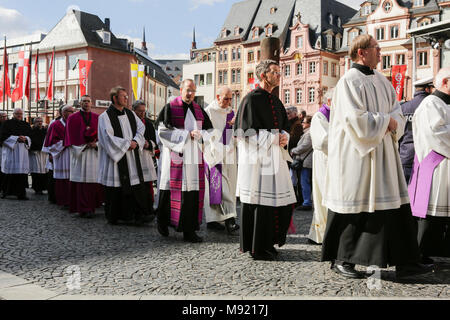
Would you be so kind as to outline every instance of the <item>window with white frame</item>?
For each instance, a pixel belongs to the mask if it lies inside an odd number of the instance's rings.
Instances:
[[[382,27],[380,28],[376,28],[376,40],[384,40],[384,28]]]
[[[236,60],[236,49],[234,48],[232,48],[232,61]]]
[[[414,5],[412,6],[417,7],[423,7],[424,5],[424,0],[414,0]]]
[[[396,64],[399,65],[404,65],[406,60],[405,59],[405,54],[400,54],[396,56]]]
[[[309,92],[308,98],[308,102],[310,103],[314,103],[315,101],[315,88],[309,88],[308,92]]]
[[[234,68],[231,73],[231,82],[232,84],[236,83],[236,71]]]
[[[303,36],[300,36],[296,37],[296,48],[301,49],[303,48]]]
[[[357,30],[353,30],[355,31],[351,31],[349,34],[349,46],[350,46],[354,39],[359,35],[359,31]]]
[[[241,48],[239,48],[241,47],[237,48],[237,60],[240,60],[241,58]]]
[[[418,21],[418,26],[420,27],[425,26],[431,24],[431,18],[425,17],[427,18],[422,18],[422,19]]]
[[[223,83],[224,85],[228,84],[228,71],[226,70],[224,71],[223,72]]]
[[[419,53],[419,60],[418,58],[419,62],[419,66],[427,66],[428,64],[428,52],[424,51],[420,52]]]
[[[297,104],[301,104],[303,100],[303,93],[302,89],[296,89],[296,102]]]
[[[337,77],[337,65],[336,63],[332,63],[331,66],[331,76],[333,77]]]
[[[286,65],[284,69],[285,72],[284,73],[285,77],[290,77],[291,74],[290,65]]]
[[[224,53],[224,61],[228,61],[228,49],[225,49],[223,55]]]
[[[302,63],[298,63],[296,66],[296,75],[302,75],[303,73],[303,67]]]
[[[323,75],[329,76],[328,75],[328,61],[324,61],[323,64]]]
[[[327,48],[329,49],[333,49],[333,36],[332,34],[328,34],[326,37],[327,43]]]
[[[313,74],[316,73],[316,62],[309,62],[309,74]]]
[[[290,90],[285,90],[284,95],[285,99],[283,100],[285,100],[285,104],[290,104]]]
[[[220,71],[218,73],[218,82],[219,84],[223,84],[223,73],[224,72]]]
[[[253,51],[249,51],[248,54],[248,62],[253,62],[255,60],[254,53]]]
[[[206,84],[208,85],[212,85],[212,81],[213,77],[212,78],[212,73],[207,73],[207,79]]]
[[[391,57],[390,55],[386,55],[382,57],[382,63],[384,71],[386,69],[392,68],[391,67]]]
[[[236,83],[239,84],[241,83],[241,71],[242,70],[238,69],[236,71]]]
[[[390,29],[390,35],[391,39],[395,39],[399,37],[399,26],[397,25],[393,26],[391,26]]]
[[[335,39],[335,44],[336,50],[339,50],[341,47],[342,42],[342,38],[341,35],[337,35]]]
[[[371,12],[371,4],[366,4],[362,9],[362,15],[365,16],[370,14]]]

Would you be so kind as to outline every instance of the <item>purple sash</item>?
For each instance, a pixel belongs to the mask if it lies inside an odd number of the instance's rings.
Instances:
[[[445,158],[445,157],[433,151],[426,157],[425,157],[420,164],[418,160],[417,155],[415,155],[414,166],[411,182],[408,188],[413,216],[421,218],[426,218],[431,190],[434,170]]]
[[[171,224],[177,228],[179,225],[181,212],[182,194],[183,164],[183,158],[177,153],[171,152],[170,186],[171,196]],[[171,119],[173,126],[179,129],[184,129],[184,123],[185,119],[184,114],[183,103],[181,97],[177,97],[170,105],[171,109]],[[198,166],[199,170],[199,206],[198,219],[200,225],[202,222],[203,210],[204,204],[205,176],[203,157],[199,150],[201,162]],[[195,116],[197,120],[199,130],[202,129],[204,119],[201,107],[193,101]]]
[[[222,164],[217,164],[215,167],[209,168],[209,173],[208,180],[209,178],[210,204],[213,205],[220,205],[222,202]],[[230,129],[233,127],[229,124],[234,117],[234,113],[233,111],[227,115],[226,124],[222,136],[222,142],[224,145],[228,145],[231,139]]]
[[[328,123],[330,120],[330,106],[329,108],[326,104],[322,104],[324,105],[319,109],[319,113],[320,112],[325,115],[326,119],[327,117]]]

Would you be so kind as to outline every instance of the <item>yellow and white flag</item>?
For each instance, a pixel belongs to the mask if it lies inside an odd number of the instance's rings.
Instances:
[[[132,86],[135,99],[135,100],[139,100],[141,97],[144,79],[144,75],[145,65],[131,64],[131,70]]]

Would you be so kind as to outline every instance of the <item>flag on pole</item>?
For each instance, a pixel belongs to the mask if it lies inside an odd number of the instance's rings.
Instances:
[[[136,100],[138,100],[137,96],[138,82],[138,71],[139,67],[138,64],[131,64],[131,73],[132,87],[135,99]]]
[[[24,80],[23,82],[24,70],[24,65],[25,51],[23,50],[24,51],[20,51],[18,56],[19,58],[18,71],[16,75],[15,83],[15,87],[12,93],[11,98],[12,102],[16,102],[21,99],[22,99],[23,95],[23,86]]]
[[[53,100],[54,96],[53,87],[53,80],[54,82],[53,76],[54,58],[54,51],[53,51],[50,64],[48,75],[48,80],[49,78],[47,92],[46,97],[48,101]]]
[[[397,96],[397,100],[400,101],[403,99],[404,87],[406,73],[407,69],[407,65],[394,65],[391,70],[392,74],[392,83],[396,92]]]
[[[11,91],[9,78],[8,71],[9,73],[8,62],[8,58],[6,48],[6,37],[5,39],[4,51],[3,58],[3,72],[2,76],[0,80],[0,102],[4,101],[3,100],[3,96],[7,97],[11,97]]]
[[[38,59],[39,54],[39,50],[37,50],[35,60],[35,74],[36,82],[36,94],[35,99],[36,97],[36,102],[39,102],[40,98],[39,81],[39,66],[38,68],[39,61],[39,57]]]
[[[23,96],[28,98],[29,100],[30,98],[31,77],[31,50],[26,52],[25,53],[24,59],[23,80]],[[31,49],[31,45],[30,48]]]
[[[86,95],[87,91],[87,85],[88,77],[93,61],[89,60],[79,60],[79,71],[80,91],[80,95],[82,96]]]
[[[138,72],[138,80],[137,93],[138,99],[140,99],[142,94],[142,91],[144,80],[145,66],[143,65],[139,65]]]

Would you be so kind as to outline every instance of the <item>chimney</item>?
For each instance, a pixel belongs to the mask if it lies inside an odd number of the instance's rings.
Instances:
[[[110,18],[105,18],[105,27],[106,31],[110,31]]]
[[[142,51],[146,53],[147,54],[148,54],[148,50],[146,46],[145,28],[144,26],[143,34],[142,49]]]

